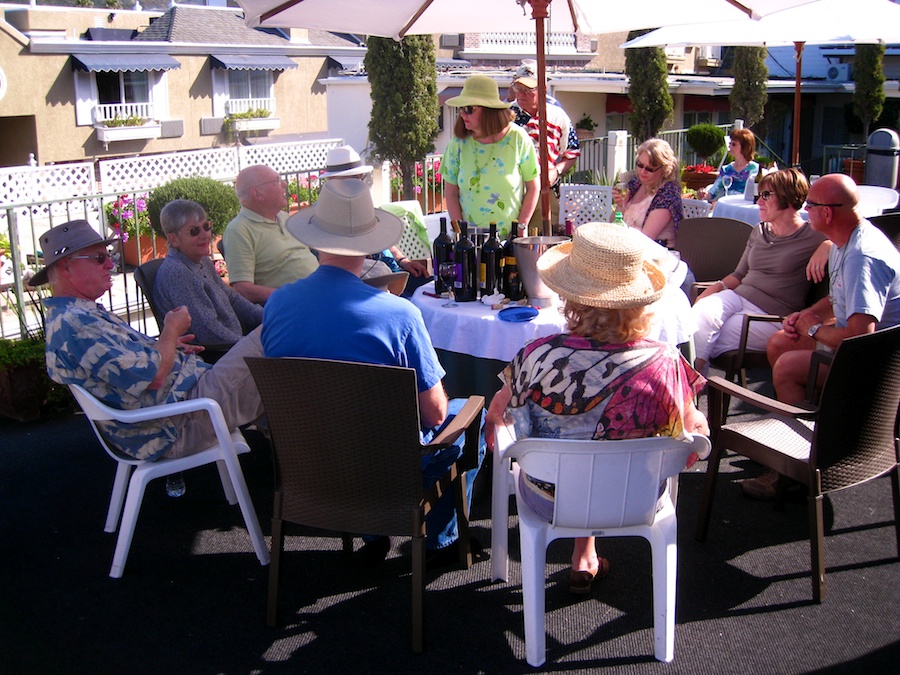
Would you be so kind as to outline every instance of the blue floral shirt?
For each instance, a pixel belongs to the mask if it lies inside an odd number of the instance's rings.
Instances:
[[[708,191],[708,200],[712,201],[720,197],[725,195],[726,190],[722,180],[729,175],[732,179],[732,184],[727,190],[729,195],[743,194],[748,180],[755,177],[759,170],[759,164],[751,160],[743,170],[739,172],[734,169],[733,162],[722,166],[716,179]]]
[[[155,390],[147,389],[159,369],[161,357],[155,346],[155,340],[140,333],[102,306],[92,301],[69,297],[55,297],[44,300],[46,312],[46,364],[51,379],[62,384],[79,384],[104,404],[117,409],[135,409],[190,399],[189,393],[206,370],[211,367],[196,356],[177,352],[173,366],[162,387]],[[150,460],[158,458],[170,447],[177,437],[176,427],[170,417],[138,423],[96,422],[105,438],[119,450],[137,459]]]

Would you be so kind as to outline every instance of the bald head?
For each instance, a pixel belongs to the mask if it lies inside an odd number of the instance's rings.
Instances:
[[[810,188],[807,198],[807,210],[810,216],[810,221],[814,228],[822,233],[839,246],[843,246],[862,219],[857,210],[859,199],[859,193],[855,182],[846,174],[834,173],[820,177]]]
[[[235,191],[242,206],[269,219],[274,219],[278,212],[287,206],[287,201],[285,185],[278,173],[266,165],[255,165],[243,169],[238,175],[235,182]]]

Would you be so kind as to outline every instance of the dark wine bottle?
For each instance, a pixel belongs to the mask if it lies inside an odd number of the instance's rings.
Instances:
[[[441,262],[453,262],[453,256],[454,238],[448,234],[446,217],[440,217],[440,233],[435,239],[433,243],[433,267],[435,279],[435,292],[439,294],[448,291],[439,273]]]
[[[456,266],[457,272],[454,284],[454,297],[457,302],[468,302],[477,300],[478,282],[478,270],[475,245],[468,236],[468,223],[460,220],[460,236],[453,249],[453,260]]]
[[[518,224],[514,221],[512,224],[510,235],[503,247],[503,261],[501,278],[501,291],[505,297],[512,301],[516,301],[522,299],[525,295],[524,290],[518,269],[513,241],[516,235]]]
[[[487,240],[482,244],[480,257],[479,272],[479,285],[481,297],[493,295],[499,290],[501,275],[501,262],[503,258],[503,248],[497,237],[497,225],[494,221],[489,226],[489,235]]]

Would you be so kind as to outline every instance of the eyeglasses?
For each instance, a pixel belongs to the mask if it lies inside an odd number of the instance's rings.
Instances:
[[[770,191],[767,190],[762,192],[759,195],[759,199],[764,200],[762,201],[767,201],[774,196],[774,192]]]
[[[92,260],[96,262],[100,265],[106,265],[107,260],[111,260],[116,267],[119,261],[119,255],[117,252],[107,251],[107,252],[90,255],[75,255],[69,256],[69,259],[77,259]]]
[[[210,222],[208,221],[200,226],[196,226],[189,228],[188,232],[191,237],[195,237],[199,235],[202,227],[203,231],[209,232],[212,226]]]
[[[479,106],[463,106],[459,108],[461,112],[466,114],[467,115],[472,115]]]
[[[663,167],[651,167],[640,162],[641,161],[636,161],[636,165],[637,169],[646,171],[652,173],[659,171]]]
[[[255,185],[253,189],[257,189],[263,186],[273,183],[286,184],[282,178],[279,176],[270,180],[264,181]]]
[[[806,205],[807,210],[818,207],[826,207],[837,208],[845,205],[842,203],[818,203],[813,201],[807,200]]]

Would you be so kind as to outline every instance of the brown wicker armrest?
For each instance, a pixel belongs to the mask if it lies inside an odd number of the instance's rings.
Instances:
[[[484,406],[484,396],[470,396],[463,407],[450,423],[436,436],[422,449],[430,452],[439,447],[449,446],[475,422],[479,420],[481,412]]]
[[[712,396],[722,396],[723,394],[737,398],[769,412],[804,419],[814,419],[817,411],[795,406],[789,405],[747,389],[718,376],[713,376],[708,379],[708,385]]]

